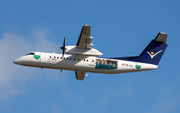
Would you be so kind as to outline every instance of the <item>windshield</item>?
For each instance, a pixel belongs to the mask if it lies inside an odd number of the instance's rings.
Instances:
[[[35,53],[27,53],[29,54],[25,54],[28,55],[35,55]]]

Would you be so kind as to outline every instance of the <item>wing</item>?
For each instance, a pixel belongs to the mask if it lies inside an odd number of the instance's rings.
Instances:
[[[84,80],[84,77],[87,76],[87,72],[79,71],[75,71],[77,81],[78,80]]]
[[[79,38],[76,46],[81,49],[91,49],[93,44],[91,42],[92,38],[91,34],[90,25],[83,25]]]

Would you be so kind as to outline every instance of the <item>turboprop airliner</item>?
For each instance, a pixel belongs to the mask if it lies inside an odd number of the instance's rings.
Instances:
[[[98,57],[104,54],[100,51],[94,48],[92,48],[92,41],[91,30],[89,25],[84,25],[82,28],[79,38],[77,42],[76,46],[65,46],[65,37],[64,40],[63,45],[61,48],[63,52],[62,53],[62,54],[51,53],[37,52],[32,52],[25,55],[13,61],[14,63],[19,65],[35,67],[44,68],[58,69],[62,71],[63,70],[68,70],[75,71],[76,79],[79,80],[84,80],[84,77],[87,76],[87,72],[97,73],[112,74],[122,73],[135,72],[141,71],[152,70],[157,69],[158,67],[159,62],[167,46],[166,42],[167,38],[167,34],[165,33],[158,33],[158,34],[155,39],[152,40],[149,44],[142,52],[139,56],[127,57],[104,58]]]

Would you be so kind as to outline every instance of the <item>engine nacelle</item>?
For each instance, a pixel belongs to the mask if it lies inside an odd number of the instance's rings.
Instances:
[[[68,54],[81,55],[94,56],[100,56],[104,54],[98,50],[93,48],[91,49],[81,49],[75,46],[65,46],[65,53]]]

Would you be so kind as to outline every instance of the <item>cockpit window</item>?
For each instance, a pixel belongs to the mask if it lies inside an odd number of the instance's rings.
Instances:
[[[25,54],[28,55],[35,55],[35,53],[27,53],[29,54]]]

